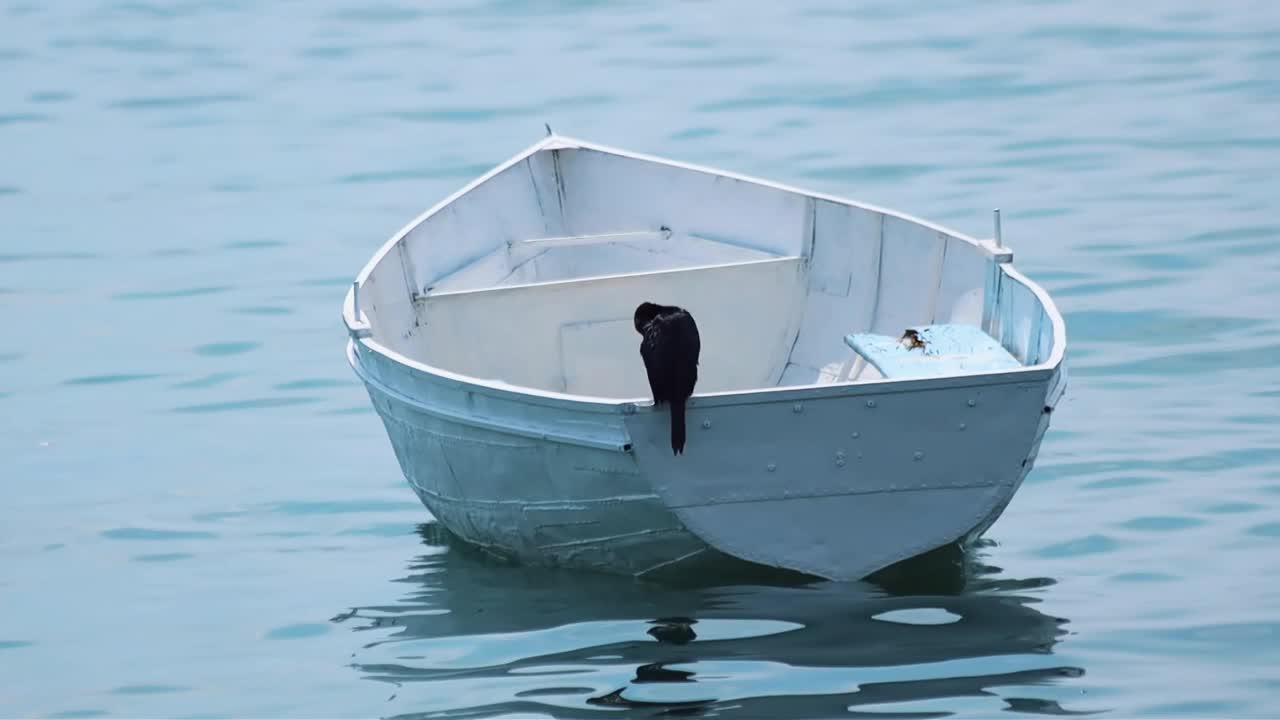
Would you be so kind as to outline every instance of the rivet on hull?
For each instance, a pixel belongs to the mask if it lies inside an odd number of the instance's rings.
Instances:
[[[924,458],[924,452],[920,451],[915,451],[913,455],[913,460],[919,461]]]
[[[969,399],[966,404],[970,407],[975,407],[977,403],[976,399]]]
[[[873,399],[871,400],[866,401],[866,407],[874,409],[875,408],[877,404],[876,400]]]
[[[776,469],[776,464],[771,462],[767,464],[767,468],[768,472],[774,472]]]
[[[960,431],[962,431],[966,430],[967,426],[967,424],[962,422],[963,423],[959,423],[958,427]]]
[[[851,438],[853,439],[857,439],[860,437],[860,433],[857,431],[855,431],[851,433]]]
[[[705,419],[702,421],[702,425],[703,429],[709,429],[711,426],[711,422],[709,419]]]

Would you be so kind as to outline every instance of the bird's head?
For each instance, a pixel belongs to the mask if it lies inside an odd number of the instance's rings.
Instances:
[[[655,317],[662,312],[663,307],[659,305],[646,301],[641,303],[636,309],[634,313],[634,326],[637,332],[643,334],[645,326]]]

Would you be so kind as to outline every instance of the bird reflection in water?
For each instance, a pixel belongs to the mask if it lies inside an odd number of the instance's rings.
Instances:
[[[427,550],[399,580],[410,592],[391,604],[350,608],[332,619],[373,636],[351,664],[368,679],[396,685],[402,717],[472,717],[521,712],[564,718],[615,717],[620,709],[639,715],[713,715],[728,718],[857,716],[859,706],[895,706],[890,715],[927,700],[931,717],[949,700],[976,698],[995,703],[990,708],[1025,713],[1075,714],[1045,693],[1045,688],[1083,675],[1083,669],[1053,663],[1050,656],[1067,620],[1038,612],[1034,593],[1054,584],[1049,578],[1013,579],[975,560],[976,553],[947,548],[876,574],[866,582],[840,583],[764,575],[764,581],[725,583],[722,576],[660,584],[589,573],[521,566],[489,559],[430,522],[419,529]]]

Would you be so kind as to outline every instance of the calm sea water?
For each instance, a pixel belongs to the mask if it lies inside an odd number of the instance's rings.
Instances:
[[[652,716],[665,711],[732,718],[1100,713],[1104,717],[1273,717],[1280,700],[1280,4],[1242,1],[752,2],[477,2],[0,0],[0,715],[65,717]],[[452,544],[410,494],[368,399],[345,363],[339,309],[348,281],[387,235],[452,190],[542,136],[544,121],[566,134],[848,195],[988,235],[990,208],[1001,206],[1018,265],[1054,293],[1068,319],[1072,381],[1033,474],[962,575],[936,574],[899,586],[864,584],[663,586],[502,565]]]

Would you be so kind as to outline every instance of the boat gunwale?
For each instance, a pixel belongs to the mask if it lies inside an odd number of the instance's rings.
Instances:
[[[780,386],[767,386],[694,394],[690,400],[691,406],[713,406],[919,391],[943,387],[968,387],[1023,382],[1044,382],[1061,367],[1065,354],[1065,323],[1058,308],[1046,290],[1014,267],[1007,248],[996,248],[973,237],[909,213],[744,174],[620,149],[552,133],[464,185],[406,223],[371,256],[346,292],[341,313],[349,335],[349,346],[357,341],[375,353],[410,370],[442,380],[461,389],[484,392],[515,401],[607,413],[631,412],[655,406],[650,398],[618,398],[560,392],[484,379],[455,372],[411,358],[375,340],[368,331],[368,324],[354,317],[354,294],[357,286],[363,286],[376,266],[418,226],[482,184],[544,150],[583,149],[739,181],[900,219],[970,244],[985,254],[1009,279],[1026,287],[1039,301],[1053,328],[1053,340],[1047,360],[1010,370],[955,373],[929,378],[896,378]],[[628,276],[637,272],[575,279],[581,280]],[[347,353],[352,365],[359,361],[358,353]],[[793,257],[782,256],[759,261],[766,262]],[[452,293],[476,292],[494,287]]]
[[[730,406],[744,404],[777,403],[874,395],[879,396],[922,391],[1016,384],[1045,384],[1058,368],[1041,364],[1009,370],[954,373],[937,377],[876,379],[833,383],[763,387],[702,393],[695,393],[688,401],[689,408]],[[650,397],[618,398],[572,394],[485,380],[424,364],[367,338],[361,338],[360,342],[392,362],[437,380],[444,380],[455,389],[470,391],[483,390],[497,398],[537,405],[592,411],[607,414],[624,414],[657,409]],[[352,337],[348,342],[348,361],[354,365],[359,362]],[[375,378],[379,387],[387,384]],[[363,380],[366,373],[356,370]],[[415,401],[423,410],[428,406]]]

